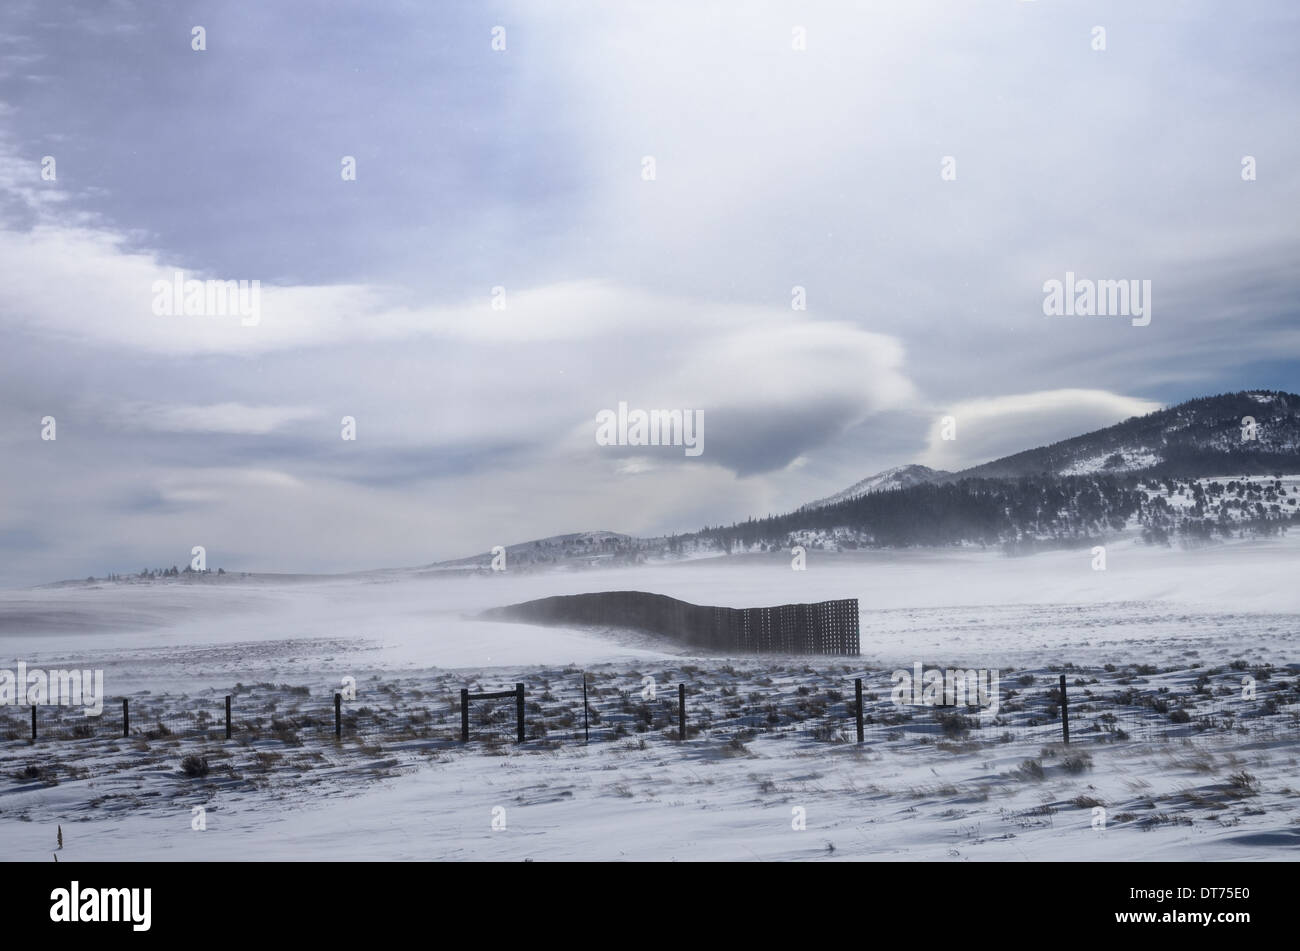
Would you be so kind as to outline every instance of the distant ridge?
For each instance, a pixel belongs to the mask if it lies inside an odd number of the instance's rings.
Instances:
[[[1249,390],[1195,399],[1048,445],[1026,450],[956,472],[937,471],[922,465],[902,465],[871,476],[832,496],[806,504],[803,509],[820,508],[855,499],[870,492],[904,488],[923,483],[948,482],[966,478],[1018,478],[1028,476],[1068,476],[1152,472],[1178,477],[1217,475],[1264,474],[1279,471],[1300,472],[1300,395],[1281,391]],[[1242,419],[1253,417],[1257,426],[1254,440],[1242,440]]]
[[[1263,474],[1278,471],[1300,472],[1300,395],[1268,390],[1250,390],[1195,399],[1049,445],[1017,453],[958,472],[956,477],[1013,478],[1029,475],[1069,476],[1086,474],[1154,471],[1180,477],[1219,475]],[[1255,419],[1254,439],[1243,440],[1243,418]]]
[[[869,493],[893,490],[935,481],[952,474],[943,470],[936,470],[926,466],[917,464],[909,464],[888,469],[864,479],[844,490],[831,496],[807,504],[801,508],[810,509],[823,507],[854,499]]]

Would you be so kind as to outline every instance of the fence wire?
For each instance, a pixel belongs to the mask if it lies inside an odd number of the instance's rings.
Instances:
[[[1237,671],[1175,684],[1074,668],[1066,675],[1070,741],[1075,743],[1164,742],[1209,735],[1233,735],[1261,741],[1300,737],[1300,680],[1263,676],[1253,699],[1242,701]],[[336,722],[333,695],[285,685],[237,686],[231,697],[230,742],[294,746],[333,740],[372,746],[448,744],[461,741],[461,685],[446,674],[427,687],[380,683],[361,690],[362,699],[342,701]],[[686,682],[687,740],[702,737],[743,743],[761,736],[830,744],[857,742],[858,716],[854,677],[822,670],[787,670],[777,677],[725,668],[715,678],[696,676]],[[1007,674],[998,683],[996,707],[895,704],[890,681],[880,672],[869,673],[863,678],[862,741],[873,745],[1058,742],[1064,738],[1060,685],[1040,676]],[[623,671],[583,672],[575,670],[525,680],[525,740],[557,744],[680,739],[678,684]],[[81,707],[37,706],[36,743],[117,740],[195,744],[226,741],[226,696],[215,693],[198,697],[136,696],[128,699],[126,736],[121,700],[106,704],[98,716],[86,716]],[[516,705],[513,697],[470,701],[470,741],[493,747],[516,740]],[[31,707],[0,706],[0,743],[32,743]],[[497,692],[514,685],[471,682],[470,693]]]

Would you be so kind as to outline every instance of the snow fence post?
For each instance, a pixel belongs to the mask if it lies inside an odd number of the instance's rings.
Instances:
[[[525,691],[524,684],[520,682],[515,684],[517,723],[517,742],[522,744],[525,740]]]
[[[1060,674],[1059,685],[1061,697],[1061,712],[1063,735],[1063,740],[1066,745],[1070,743],[1069,734],[1069,722],[1066,678],[1065,674]]]
[[[856,720],[857,742],[860,744],[864,742],[863,692],[862,679],[856,677],[855,682],[856,704]]]
[[[587,676],[584,670],[583,675],[583,696],[584,718],[584,742],[589,744],[589,714],[587,684]]]

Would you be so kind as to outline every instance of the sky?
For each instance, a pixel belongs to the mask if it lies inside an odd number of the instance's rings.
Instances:
[[[918,462],[952,470],[1090,430],[1188,398],[1249,388],[1297,388],[1300,8],[1293,4],[986,2],[653,3],[175,2],[6,0],[0,21],[0,584],[19,585],[186,563],[200,544],[212,569],[328,572],[431,563],[554,533],[602,529],[650,536],[789,510],[890,466]],[[598,444],[596,416],[620,406],[702,413],[705,451]],[[1150,318],[1044,315],[1045,281],[1079,279],[1151,281]],[[158,299],[179,272],[182,280],[258,282],[257,314],[190,313]],[[957,420],[957,440],[940,439],[942,417]]]

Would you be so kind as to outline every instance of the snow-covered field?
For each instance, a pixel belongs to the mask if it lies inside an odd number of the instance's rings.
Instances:
[[[788,556],[745,556],[612,570],[516,574],[388,572],[320,581],[71,586],[0,593],[0,666],[103,668],[108,702],[102,719],[82,737],[27,740],[24,709],[0,713],[0,825],[9,859],[49,861],[62,825],[62,860],[156,858],[782,859],[1293,858],[1300,855],[1300,676],[1295,649],[1300,628],[1300,539],[1281,538],[1180,550],[1120,542],[1108,546],[1106,571],[1094,571],[1088,549],[1009,558],[986,551],[809,553],[806,572],[791,571]],[[644,636],[475,621],[469,616],[487,607],[555,594],[622,589],[653,591],[702,604],[748,606],[857,596],[861,608],[862,658],[706,657]],[[944,733],[929,710],[899,709],[888,700],[892,669],[928,667],[997,668],[1004,688],[1000,721]],[[473,744],[459,745],[458,687],[497,690],[527,684],[531,741],[519,748],[508,742],[507,709],[475,712]],[[1062,748],[1048,693],[1063,671],[1070,685],[1072,745]],[[358,683],[341,744],[333,739],[332,695],[348,675]],[[855,676],[866,682],[867,743],[857,747],[849,708]],[[582,670],[589,674],[597,721],[589,746],[580,742]],[[676,743],[672,704],[678,681],[688,684],[689,740]],[[224,695],[235,694],[236,736],[227,743],[219,728]],[[209,759],[206,777],[186,777],[179,763],[190,752]],[[131,697],[133,736],[119,736],[121,697]],[[206,809],[206,831],[191,829],[194,806]],[[1256,699],[1241,699],[1244,677],[1257,680]],[[648,675],[660,690],[653,702],[641,696]]]

